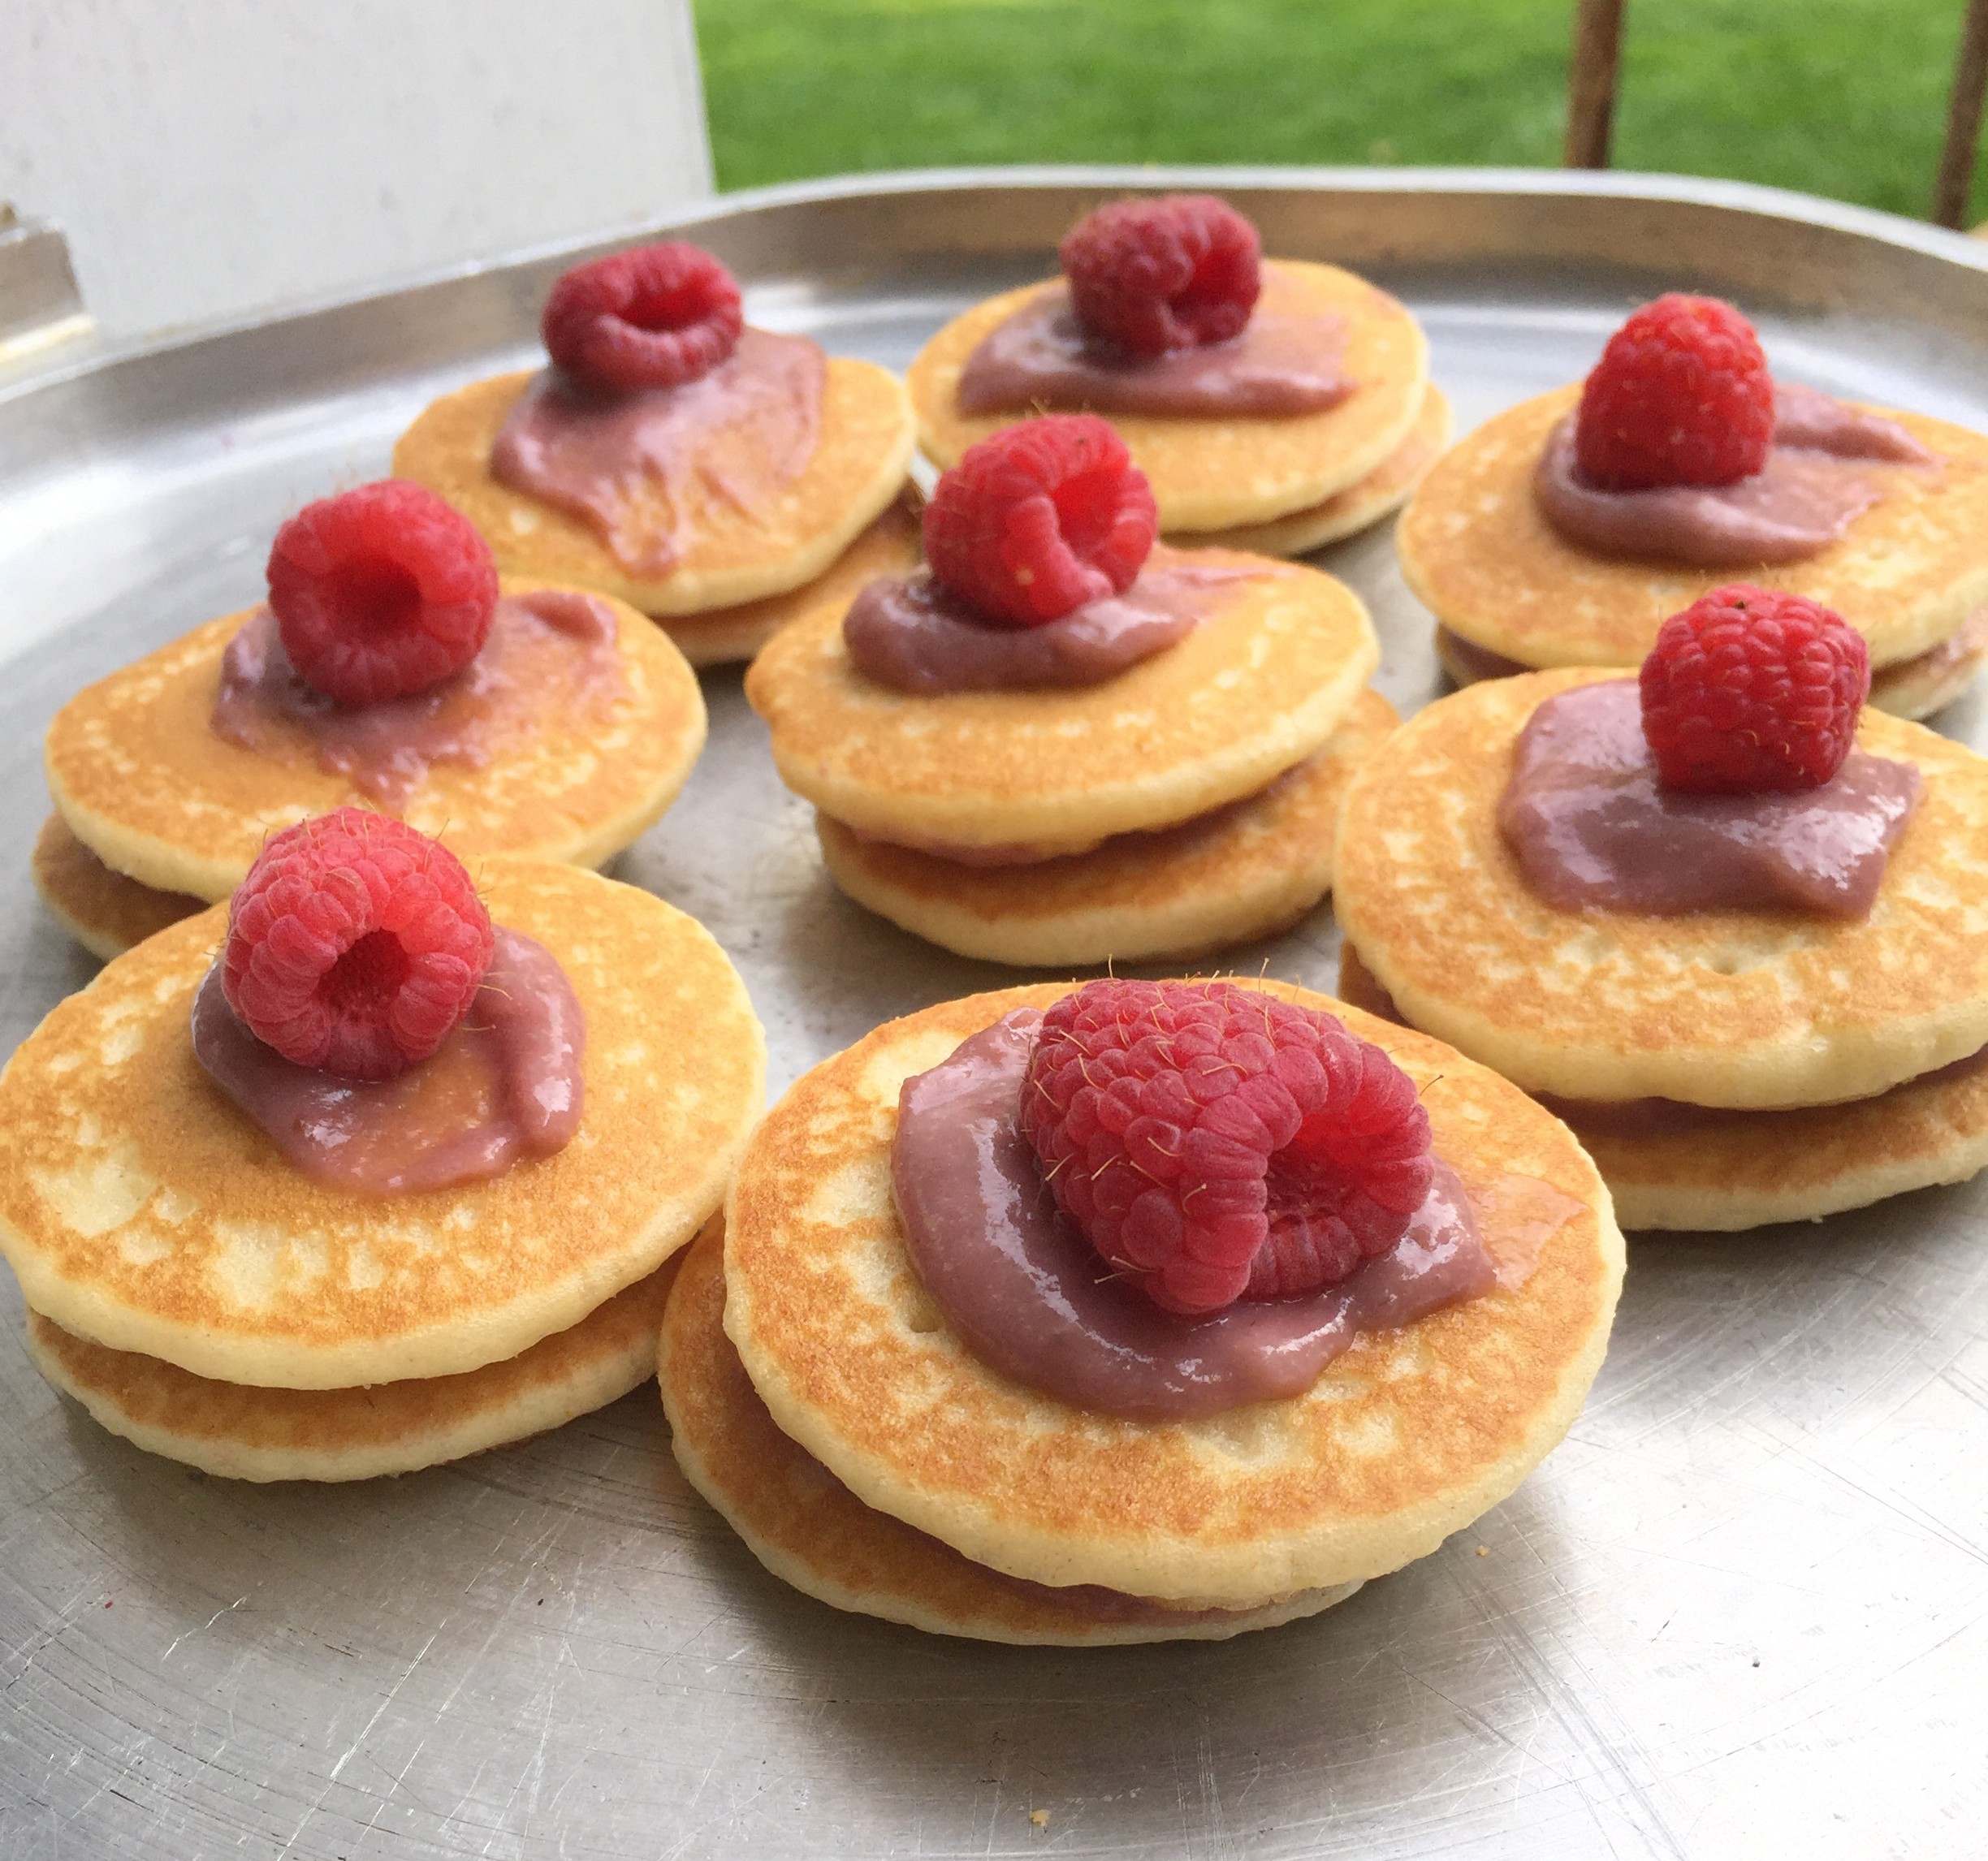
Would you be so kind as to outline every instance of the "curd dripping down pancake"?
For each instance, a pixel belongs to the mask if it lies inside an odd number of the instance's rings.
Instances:
[[[586,1015],[582,1124],[563,1151],[458,1189],[371,1198],[320,1185],[303,1175],[212,1082],[193,1056],[188,1025],[192,1000],[226,933],[223,907],[168,927],[110,963],[89,987],[53,1010],[0,1073],[0,1242],[30,1307],[78,1336],[223,1381],[315,1390],[452,1375],[515,1356],[655,1270],[716,1208],[764,1101],[764,1039],[737,972],[701,926],[650,894],[568,866],[491,857],[470,865],[494,922],[542,943],[561,963]]]
[[[1865,710],[1856,739],[1864,751],[1917,765],[1925,781],[1921,797],[1895,846],[1869,917],[1859,922],[1787,909],[1648,916],[1609,909],[1557,910],[1532,891],[1495,818],[1520,730],[1547,696],[1621,672],[1567,670],[1480,683],[1426,707],[1356,771],[1340,817],[1333,887],[1335,913],[1349,942],[1411,1024],[1450,1043],[1527,1088],[1574,1099],[1673,1099],[1705,1106],[1761,1109],[1862,1099],[1988,1046],[1988,915],[1981,907],[1988,861],[1988,760],[1920,726]]]
[[[1528,400],[1489,421],[1446,454],[1424,478],[1397,525],[1397,551],[1406,584],[1443,624],[1469,641],[1527,667],[1640,666],[1663,620],[1714,588],[1737,580],[1797,594],[1835,610],[1867,638],[1874,669],[1915,658],[1953,635],[1988,598],[1988,556],[1979,540],[1988,527],[1988,437],[1928,417],[1877,408],[1865,410],[1896,421],[1946,462],[1932,468],[1857,460],[1856,470],[1885,490],[1882,500],[1852,520],[1841,538],[1808,559],[1778,567],[1707,570],[1598,556],[1563,538],[1537,509],[1532,475],[1551,430],[1579,402],[1578,384]]]
[[[110,1349],[72,1335],[38,1313],[29,1312],[27,1342],[35,1365],[55,1388],[80,1401],[99,1424],[144,1449],[232,1479],[344,1482],[419,1470],[544,1432],[611,1403],[648,1380],[654,1369],[655,1338],[681,1253],[564,1331],[542,1339],[515,1358],[449,1376],[407,1380],[347,1389],[292,1390],[231,1384],[201,1377],[154,1358]]]
[[[903,386],[888,370],[862,361],[832,356],[827,361],[818,445],[799,476],[763,499],[741,500],[707,484],[685,524],[686,546],[667,573],[651,580],[631,574],[584,520],[499,482],[491,472],[491,452],[508,416],[535,373],[525,370],[478,381],[438,399],[418,416],[393,448],[392,473],[436,490],[470,520],[489,542],[501,571],[573,584],[613,596],[653,616],[672,616],[740,605],[794,589],[823,574],[902,490],[914,441],[913,417]]]
[[[1325,411],[1301,415],[1214,419],[1112,414],[1109,417],[1152,482],[1163,531],[1208,531],[1258,525],[1315,507],[1376,471],[1407,438],[1423,402],[1427,380],[1427,345],[1415,319],[1398,301],[1364,281],[1334,266],[1298,261],[1265,261],[1259,312],[1337,315],[1344,320],[1346,343],[1341,366],[1356,391]],[[906,371],[922,448],[941,469],[950,468],[975,442],[1029,415],[1026,408],[969,417],[957,411],[957,388],[961,370],[983,338],[1031,300],[1057,285],[1051,281],[1000,294],[957,317],[931,339]]]
[[[1325,748],[1255,795],[1176,827],[1117,837],[1086,853],[1016,866],[976,867],[860,836],[824,814],[816,819],[827,869],[845,893],[905,929],[962,955],[1021,966],[1049,967],[1201,955],[1286,928],[1312,909],[1330,887],[1337,811],[1355,769],[1399,723],[1393,707],[1378,693],[1363,689]]]
[[[1619,1286],[1623,1256],[1606,1189],[1565,1127],[1506,1082],[1437,1043],[1283,984],[1251,985],[1332,1013],[1390,1052],[1421,1089],[1441,1155],[1461,1177],[1506,1285],[1398,1331],[1365,1335],[1299,1398],[1251,1405],[1198,1422],[1139,1423],[1078,1410],[1009,1381],[970,1356],[945,1326],[910,1264],[890,1185],[899,1087],[1013,1008],[1053,1003],[1067,984],[1013,989],[944,1004],[885,1025],[803,1077],[770,1115],[750,1146],[726,1206],[726,1332],[773,1421],[863,1502],[939,1539],[976,1563],[1039,1584],[1091,1584],[1150,1598],[1233,1608],[1379,1576],[1421,1556],[1508,1494],[1566,1431],[1600,1365]]]
[[[1273,556],[1302,556],[1356,534],[1402,507],[1452,440],[1452,411],[1441,390],[1429,383],[1407,437],[1364,477],[1315,506],[1264,523],[1204,533],[1181,531],[1169,539],[1181,546],[1222,546]]]
[[[1910,721],[1930,718],[1956,700],[1969,688],[1988,658],[1988,607],[1972,612],[1957,631],[1927,651],[1873,671],[1867,702],[1877,709]],[[1460,687],[1485,678],[1515,676],[1532,668],[1489,653],[1439,626],[1435,635],[1436,656],[1452,684]]]
[[[694,667],[750,660],[786,624],[817,607],[835,602],[845,607],[867,583],[877,576],[909,574],[920,562],[919,516],[908,497],[901,496],[886,508],[823,573],[796,589],[737,605],[694,614],[661,617],[659,624]]]
[[[206,909],[206,900],[185,894],[158,891],[112,870],[76,838],[59,814],[52,814],[40,829],[31,858],[31,874],[41,901],[59,925],[94,956],[106,961],[167,926]]]
[[[87,688],[58,712],[46,737],[44,763],[53,802],[75,836],[108,867],[157,890],[214,900],[231,896],[271,832],[347,804],[370,805],[348,777],[322,769],[303,749],[298,761],[280,761],[219,737],[210,726],[225,650],[254,609],[215,620]],[[680,791],[704,744],[707,717],[696,677],[681,654],[645,615],[612,601],[622,690],[601,716],[575,707],[573,692],[548,683],[530,730],[505,743],[486,767],[436,762],[393,812],[469,860],[488,853],[514,853],[593,866],[622,851],[659,818]],[[513,597],[555,585],[505,580],[502,592]]]
[[[745,682],[750,702],[770,725],[774,760],[784,781],[829,817],[858,831],[905,844],[982,848],[1027,845],[1039,858],[1087,850],[1113,835],[1176,824],[1252,793],[1321,749],[1348,713],[1380,654],[1366,609],[1346,585],[1316,569],[1224,551],[1193,551],[1187,561],[1264,572],[1211,592],[1211,617],[1178,644],[1092,687],[907,695],[856,673],[842,639],[843,608],[822,607],[784,630],[756,659]],[[1176,555],[1159,545],[1150,559],[1156,566]]]
[[[1024,1645],[1100,1646],[1177,1639],[1221,1639],[1314,1614],[1346,1598],[1359,1585],[1307,1590],[1242,1608],[1182,1609],[1096,1587],[1055,1589],[1001,1575],[859,1500],[775,1425],[723,1330],[725,1292],[722,1226],[714,1223],[687,1251],[663,1317],[658,1375],[676,1457],[687,1479],[724,1517],[762,1565],[796,1588],[831,1605],[936,1633]]]

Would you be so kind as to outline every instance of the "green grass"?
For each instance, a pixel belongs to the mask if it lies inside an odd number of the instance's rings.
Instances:
[[[1554,165],[1559,159],[1571,7],[1567,0],[695,0],[711,132],[720,185],[728,188],[834,172],[975,162],[1056,162]],[[1614,141],[1617,166],[1764,181],[1921,216],[1930,198],[1963,0],[1631,0]]]

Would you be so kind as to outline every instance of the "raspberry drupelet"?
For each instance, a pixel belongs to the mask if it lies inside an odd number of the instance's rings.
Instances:
[[[1149,482],[1111,425],[1095,415],[1044,415],[1001,430],[968,449],[957,464],[941,476],[923,516],[923,547],[934,576],[989,616],[1015,626],[1036,626],[1130,587],[1152,546],[1157,533],[1156,507]]]
[[[494,929],[465,869],[447,848],[395,818],[349,805],[289,828],[270,840],[233,898],[223,960],[222,988],[233,1012],[258,1038],[296,1064],[356,1080],[390,1079],[434,1051],[473,1002],[492,957]]]
[[[1787,792],[1817,788],[1835,775],[1848,753],[1871,680],[1868,645],[1834,611],[1796,596],[1735,583],[1714,590],[1665,623],[1639,674],[1643,729],[1664,785],[1675,789],[1709,792]]]
[[[1189,1315],[1218,1310],[1238,1300],[1286,1298],[1335,1285],[1397,1241],[1429,1193],[1433,1172],[1431,1128],[1412,1082],[1385,1054],[1329,1015],[1232,984],[1143,982],[1112,978],[1086,984],[1047,1011],[1024,1083],[1019,1120],[1059,1207],[1101,1256],[1165,1309]]]
[[[1575,427],[1575,455],[1581,469],[1599,488],[1624,490],[1669,486],[1718,486],[1758,473],[1766,462],[1776,425],[1773,385],[1765,356],[1749,322],[1732,306],[1717,300],[1671,292],[1636,310],[1612,336],[1584,385]]]
[[[673,387],[698,378],[731,356],[743,329],[741,292],[730,272],[711,254],[692,244],[672,240],[630,249],[581,265],[564,274],[552,287],[542,313],[542,337],[552,361],[567,374],[597,388],[616,391]]]
[[[292,667],[313,688],[343,705],[364,705],[411,694],[432,686],[469,663],[486,640],[499,598],[498,576],[489,546],[469,521],[437,494],[408,481],[386,479],[307,505],[279,529],[267,564],[268,601]]]
[[[1087,330],[1137,355],[1152,355],[1227,340],[1242,333],[1260,289],[1260,241],[1251,222],[1212,195],[1178,195],[1112,203],[1091,213],[1063,239],[1058,253],[1077,316]]]

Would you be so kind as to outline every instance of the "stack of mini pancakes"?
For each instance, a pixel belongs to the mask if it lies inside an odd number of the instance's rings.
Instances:
[[[1109,415],[1153,487],[1162,533],[1182,547],[1208,544],[1285,557],[1307,553],[1364,529],[1401,506],[1450,440],[1451,417],[1446,398],[1428,381],[1427,341],[1412,315],[1397,300],[1356,275],[1328,264],[1265,259],[1259,313],[1338,317],[1346,333],[1342,367],[1354,391],[1333,408],[1308,414],[1226,418]],[[957,408],[957,383],[968,359],[985,336],[1037,297],[1061,287],[1054,280],[1002,294],[981,303],[945,326],[923,349],[906,373],[923,451],[942,470],[957,464],[966,448],[1018,417],[1009,414],[966,416]]]
[[[765,1566],[799,1589],[841,1608],[977,1639],[1070,1645],[1224,1637],[1318,1612],[1434,1547],[1508,1493],[1566,1431],[1601,1359],[1620,1283],[1623,1251],[1606,1188],[1566,1128],[1502,1079],[1437,1043],[1300,991],[1269,983],[1271,991],[1339,1014],[1356,1033],[1382,1042],[1423,1090],[1441,1155],[1465,1182],[1501,1284],[1485,1295],[1362,1341],[1302,1394],[1191,1421],[1139,1422],[1075,1408],[985,1368],[952,1332],[912,1267],[892,1194],[892,1149],[900,1086],[1018,1007],[1047,1007],[1068,985],[1017,988],[945,1004],[884,1026],[803,1077],[770,1115],[742,1163],[722,1233],[707,1232],[689,1252],[666,1307],[659,1376],[679,1463]]]
[[[495,857],[478,864],[478,887],[495,922],[543,943],[561,962],[586,1015],[582,1124],[564,1150],[457,1189],[376,1198],[325,1187],[301,1175],[205,1076],[191,1047],[189,1008],[227,930],[219,906],[153,935],[51,1013],[0,1074],[0,1113],[10,1135],[0,1162],[0,1242],[30,1307],[30,1348],[44,1373],[110,1429],[149,1449],[233,1478],[342,1480],[410,1470],[542,1431],[613,1400],[649,1376],[672,1259],[716,1210],[764,1102],[764,1039],[738,976],[701,926],[649,894],[566,865]]]

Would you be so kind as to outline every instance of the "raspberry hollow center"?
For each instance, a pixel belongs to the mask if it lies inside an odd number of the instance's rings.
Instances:
[[[336,961],[325,975],[319,991],[326,1008],[335,1017],[372,1020],[383,1018],[408,978],[413,965],[399,937],[391,930],[376,930],[358,938]]]
[[[416,579],[401,566],[382,557],[357,560],[341,566],[332,576],[332,594],[348,634],[373,639],[391,638],[417,626],[423,598]]]

